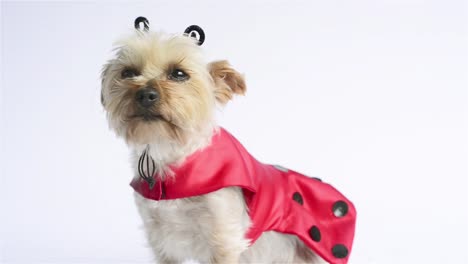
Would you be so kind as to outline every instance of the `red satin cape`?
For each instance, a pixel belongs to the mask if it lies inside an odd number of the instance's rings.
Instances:
[[[147,199],[158,200],[165,200],[183,198],[206,194],[223,188],[236,186],[242,188],[248,209],[252,224],[246,236],[253,244],[264,231],[274,231],[296,235],[313,251],[330,263],[343,264],[347,263],[351,252],[355,229],[356,211],[353,204],[332,186],[317,179],[305,176],[295,171],[261,163],[251,156],[247,151],[232,135],[221,127],[214,135],[209,146],[191,155],[179,166],[170,167],[176,177],[167,178],[164,182],[157,182],[152,190],[146,181],[136,178],[130,184],[134,190]]]

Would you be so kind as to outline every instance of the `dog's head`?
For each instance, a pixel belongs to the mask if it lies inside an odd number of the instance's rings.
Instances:
[[[102,73],[102,82],[101,101],[107,113],[110,126],[118,135],[124,137],[129,144],[150,144],[156,141],[166,140],[182,143],[197,132],[213,126],[216,103],[224,104],[232,98],[233,94],[244,94],[246,87],[243,77],[225,61],[216,61],[208,64],[204,61],[201,50],[194,39],[186,36],[168,35],[160,33],[135,31],[135,34],[118,42],[115,57],[105,64]]]

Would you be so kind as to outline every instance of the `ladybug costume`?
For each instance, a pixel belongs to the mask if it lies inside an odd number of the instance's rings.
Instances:
[[[343,264],[347,263],[351,251],[355,229],[356,211],[352,203],[332,186],[322,182],[317,178],[311,178],[294,171],[277,166],[263,164],[250,155],[244,147],[230,134],[221,127],[214,135],[209,146],[191,155],[179,166],[172,166],[175,177],[155,182],[160,188],[152,188],[152,184],[140,178],[136,178],[130,183],[134,190],[147,199],[158,200],[165,200],[183,198],[206,194],[223,188],[236,186],[242,188],[252,225],[245,236],[253,243],[259,238],[263,231],[273,231],[296,235],[309,248],[325,260],[333,264]],[[158,179],[157,175],[152,179]]]

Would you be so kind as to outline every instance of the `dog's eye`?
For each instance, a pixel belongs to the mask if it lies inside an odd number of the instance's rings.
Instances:
[[[189,79],[189,75],[183,71],[179,69],[175,69],[170,72],[169,77],[172,80],[177,81],[179,82],[184,81]]]
[[[133,69],[127,69],[129,68],[125,69],[121,72],[121,77],[124,79],[132,78],[140,75],[140,74],[137,70]]]

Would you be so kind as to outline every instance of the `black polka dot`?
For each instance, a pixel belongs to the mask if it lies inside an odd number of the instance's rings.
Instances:
[[[336,244],[338,245],[333,246],[332,251],[333,256],[335,256],[337,258],[346,258],[348,254],[348,250],[345,246],[341,244]]]
[[[318,242],[320,242],[321,238],[321,233],[318,227],[314,226],[312,226],[309,231],[309,234],[313,241]]]
[[[301,205],[303,205],[303,199],[300,193],[299,192],[295,192],[293,195],[293,200],[300,204]]]
[[[322,180],[320,178],[316,177],[311,177],[312,179],[322,182]]]
[[[333,204],[333,209],[332,207],[333,212],[336,217],[343,217],[347,214],[348,210],[348,206],[346,202],[342,201],[338,201]]]

